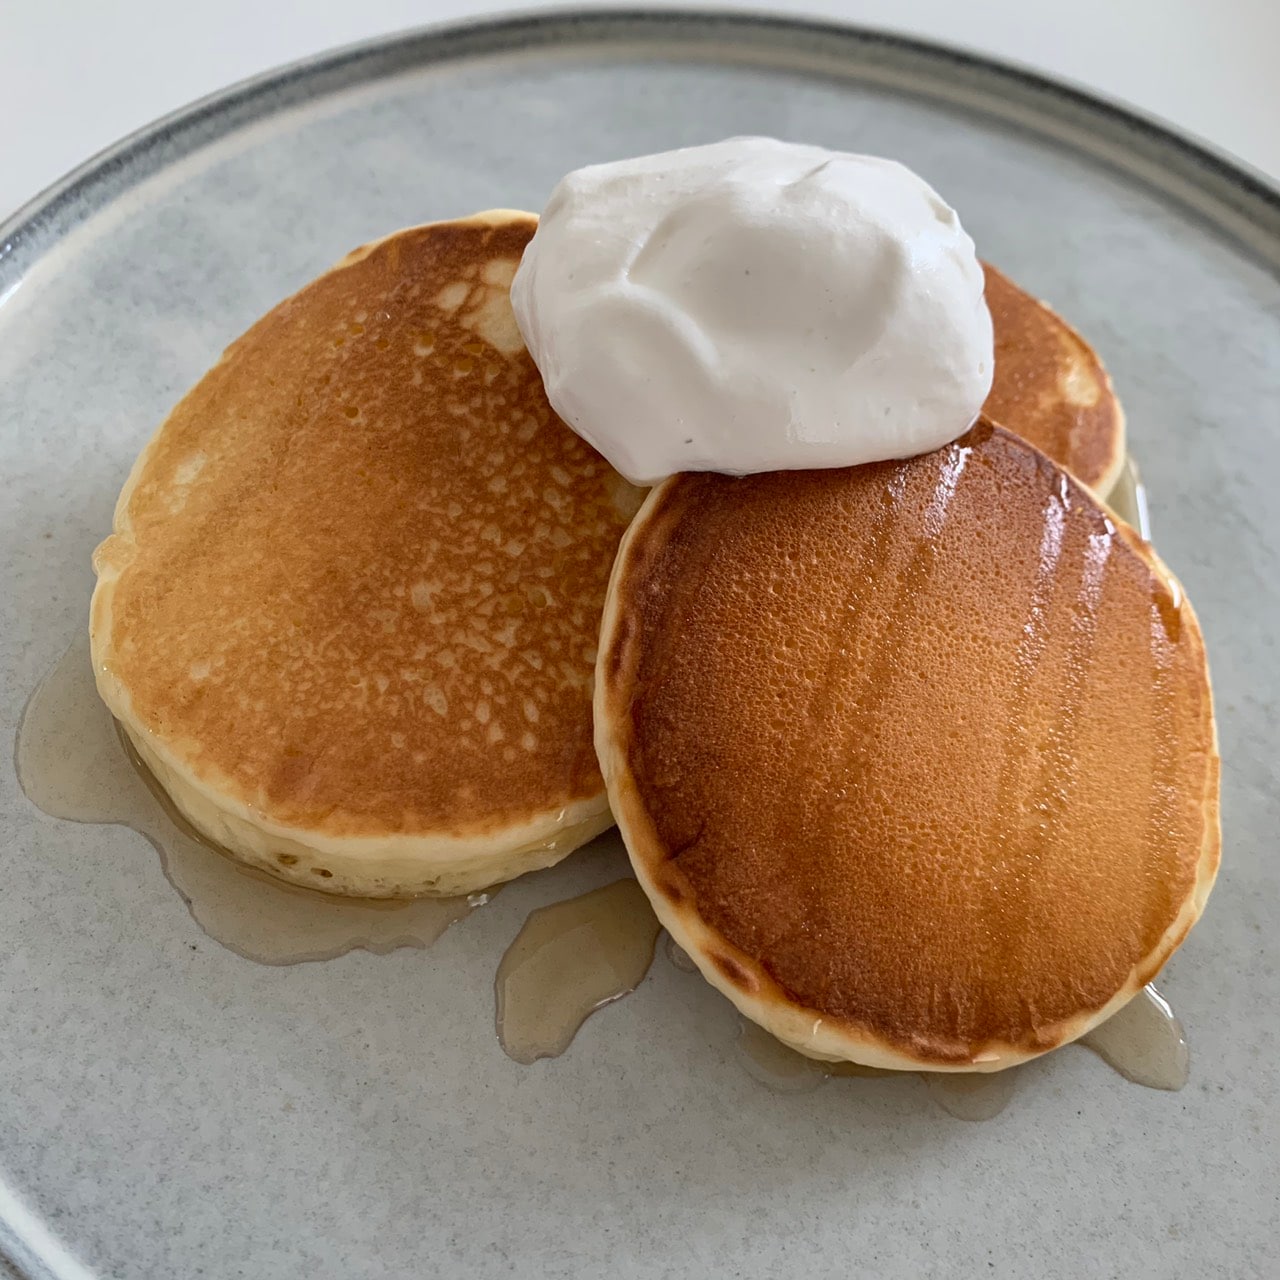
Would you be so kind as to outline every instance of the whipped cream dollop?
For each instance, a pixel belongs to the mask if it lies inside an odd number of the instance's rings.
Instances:
[[[512,302],[519,327],[557,413],[632,482],[647,485],[678,471],[752,472],[852,465],[927,452],[956,438],[972,424],[991,386],[994,346],[981,266],[955,212],[916,174],[894,161],[760,138],[737,139],[576,170],[557,185],[513,282]]]

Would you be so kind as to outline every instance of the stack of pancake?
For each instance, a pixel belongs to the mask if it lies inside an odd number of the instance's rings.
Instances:
[[[1159,969],[1201,911],[1216,871],[1218,762],[1203,643],[1187,598],[1151,548],[1102,504],[1124,462],[1124,417],[1104,369],[1086,342],[1050,310],[989,267],[986,285],[996,333],[996,379],[981,422],[960,441],[923,457],[844,470],[672,477],[644,498],[553,415],[511,315],[508,286],[536,219],[500,211],[404,231],[358,250],[254,325],[176,408],[135,464],[98,557],[91,630],[99,690],[149,766],[191,823],[237,858],[314,889],[373,896],[468,892],[561,859],[617,817],[639,879],[670,932],[743,1012],[805,1054],[884,1067],[996,1070],[1075,1038],[1118,1007]]]

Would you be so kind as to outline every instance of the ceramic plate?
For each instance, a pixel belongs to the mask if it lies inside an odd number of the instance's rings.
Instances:
[[[174,400],[256,316],[353,247],[399,226],[496,205],[539,208],[561,173],[583,163],[752,132],[900,157],[957,205],[982,252],[1070,317],[1105,356],[1123,398],[1150,495],[1156,543],[1195,599],[1213,659],[1223,758],[1224,871],[1205,918],[1161,978],[1192,1043],[1191,1083],[1177,1094],[1136,1087],[1077,1046],[1023,1068],[1013,1100],[994,1120],[968,1124],[936,1108],[919,1079],[850,1080],[795,1094],[770,1092],[742,1069],[732,1009],[707,986],[660,956],[637,993],[591,1017],[564,1056],[522,1067],[494,1038],[494,969],[530,911],[625,875],[625,861],[610,842],[506,889],[427,949],[359,950],[323,963],[263,966],[216,943],[197,924],[140,834],[50,818],[23,795],[12,767],[0,771],[0,1251],[30,1277],[405,1277],[421,1275],[1247,1277],[1270,1271],[1276,1240],[1277,948],[1280,548],[1280,200],[1265,183],[1142,120],[1025,74],[924,45],[792,21],[665,14],[524,19],[389,40],[322,58],[233,89],[146,130],[90,164],[0,228],[0,612],[0,706],[12,732],[35,685],[85,627],[91,557],[133,456]]]

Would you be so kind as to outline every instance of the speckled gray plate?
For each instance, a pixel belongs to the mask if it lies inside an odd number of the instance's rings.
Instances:
[[[1164,986],[1193,1038],[1193,1082],[1178,1095],[1132,1087],[1082,1049],[1029,1066],[1013,1104],[995,1121],[966,1125],[930,1107],[919,1083],[864,1081],[793,1097],[765,1092],[734,1061],[731,1011],[709,988],[660,961],[637,995],[591,1020],[564,1058],[523,1069],[503,1056],[493,1036],[491,983],[498,958],[530,908],[615,877],[619,863],[597,854],[515,885],[430,950],[271,969],[242,960],[201,935],[140,836],[45,818],[0,768],[0,1245],[31,1275],[279,1280],[433,1275],[1247,1277],[1275,1264],[1277,1041],[1277,671],[1280,436],[1280,202],[1267,185],[1148,124],[1035,78],[947,52],[846,30],[754,19],[636,15],[521,20],[373,44],[267,77],[192,108],[100,156],[0,231],[0,451],[3,457],[0,701],[11,728],[30,689],[85,621],[91,553],[134,453],[174,399],[256,315],[355,245],[401,225],[494,205],[540,207],[556,177],[581,163],[752,131],[901,157],[960,209],[981,250],[1078,322],[1112,366],[1151,493],[1157,541],[1198,605],[1214,660],[1224,760],[1224,871],[1205,919],[1165,973]]]

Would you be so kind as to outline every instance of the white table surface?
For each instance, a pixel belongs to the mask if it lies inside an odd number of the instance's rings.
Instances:
[[[170,110],[244,77],[333,46],[425,23],[548,6],[490,0],[225,0],[187,5],[167,0],[0,0],[0,217],[12,210],[94,152]],[[1275,177],[1280,177],[1280,81],[1274,60],[1280,49],[1280,0],[1072,0],[1071,4],[1008,0],[777,0],[772,5],[734,5],[839,18],[946,41],[1044,70],[1160,116]],[[730,7],[703,0],[700,7]]]

